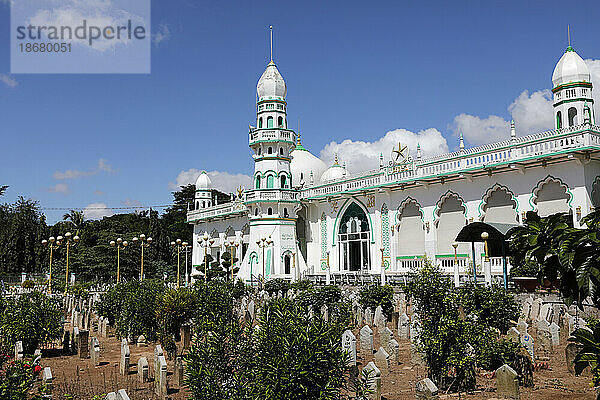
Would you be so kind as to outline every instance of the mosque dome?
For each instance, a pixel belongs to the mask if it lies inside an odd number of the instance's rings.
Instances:
[[[195,186],[196,190],[210,190],[212,187],[212,183],[206,171],[202,171],[195,183]]]
[[[292,182],[297,186],[304,182],[309,182],[311,173],[312,173],[314,177],[320,177],[327,168],[325,163],[306,149],[301,143],[299,138],[295,148],[291,153],[292,161],[291,159],[290,167],[292,175]]]
[[[552,79],[553,86],[555,87],[572,82],[591,82],[590,72],[585,62],[575,51],[570,45],[558,62],[553,72]]]
[[[287,90],[285,82],[273,61],[271,61],[260,78],[257,85],[257,92],[259,99],[278,98],[283,100],[286,96]]]
[[[343,178],[346,174],[346,170],[344,166],[339,165],[337,156],[337,154],[333,165],[324,172],[321,177],[321,182],[325,183],[326,182],[337,180]]]

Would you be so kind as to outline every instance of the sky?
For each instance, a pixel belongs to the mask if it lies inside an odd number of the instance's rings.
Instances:
[[[192,183],[201,170],[208,171],[216,188],[229,192],[242,183],[248,188],[254,167],[248,146],[248,124],[255,124],[256,83],[269,61],[269,25],[274,25],[274,59],[287,84],[288,124],[295,131],[300,123],[303,145],[330,165],[336,152],[352,173],[373,168],[382,152],[387,161],[392,147],[400,140],[413,151],[419,142],[425,156],[456,150],[460,131],[469,147],[509,138],[509,121],[514,118],[518,136],[552,128],[551,77],[555,65],[568,45],[566,25],[570,25],[572,46],[587,62],[596,81],[600,82],[600,26],[597,22],[600,3],[588,2],[584,8],[556,1],[416,2],[312,1],[308,2],[152,0],[151,74],[10,74],[10,8],[7,0],[0,0],[0,126],[1,148],[0,185],[11,186],[1,200],[9,203],[21,196],[37,200],[52,224],[66,212],[47,208],[86,209],[87,218],[99,218],[117,211],[108,208],[169,204],[178,185]]]

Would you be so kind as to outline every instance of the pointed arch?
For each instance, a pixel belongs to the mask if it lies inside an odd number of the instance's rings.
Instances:
[[[467,222],[466,215],[466,208],[464,200],[456,193],[449,191],[440,197],[433,215],[437,217],[435,222],[436,228],[436,233],[437,255],[453,254],[453,249],[452,245],[457,235]],[[467,244],[459,244],[463,251],[467,249]]]
[[[466,218],[466,208],[464,199],[456,193],[450,190],[449,190],[443,195],[442,195],[436,204],[434,211],[434,221],[436,221],[440,216],[441,211],[441,207],[449,200],[455,197],[461,205],[463,209],[463,213]]]
[[[409,196],[408,195],[405,200],[401,202],[398,208],[398,211],[396,215],[396,222],[400,222],[401,217],[404,212],[405,208],[409,207],[410,208],[416,208],[420,217],[422,222],[424,219],[424,215],[421,204],[415,199]],[[412,215],[412,211],[411,209],[411,213]]]
[[[219,238],[219,232],[215,229],[217,228],[214,228],[211,233],[211,235],[210,233],[211,238]]]
[[[340,245],[338,248],[339,256],[339,266],[341,271],[369,271],[371,268],[371,248],[370,243],[373,237],[372,226],[371,222],[368,217],[367,210],[361,207],[358,203],[353,201],[346,207],[345,207],[336,231],[334,231],[334,235]]]
[[[234,237],[235,235],[235,231],[231,225],[225,230],[225,236],[226,238],[230,237]]]
[[[352,202],[357,203],[364,211],[367,216],[369,222],[369,226],[372,227],[373,225],[371,215],[368,211],[368,209],[364,203],[359,199],[353,196],[345,200],[345,201],[339,209],[334,222],[333,230],[334,234],[332,240],[332,246],[336,246],[336,239],[335,234],[339,228],[338,227],[341,217]],[[374,238],[371,238],[371,243],[374,244]]]
[[[411,197],[407,197],[398,208],[397,219],[397,236],[396,240],[397,246],[397,256],[422,256],[425,252],[425,227],[423,221],[423,212],[420,203]]]
[[[479,217],[480,221],[503,223],[510,223],[515,224],[518,220],[518,214],[517,210],[518,206],[518,202],[512,191],[507,186],[497,183],[496,183],[486,191],[479,206]]]
[[[571,203],[573,199],[573,196],[567,184],[565,183],[559,178],[548,175],[547,177],[537,183],[533,190],[529,201],[532,208],[535,211],[541,216],[547,216],[555,213],[562,212],[570,213],[571,209]]]

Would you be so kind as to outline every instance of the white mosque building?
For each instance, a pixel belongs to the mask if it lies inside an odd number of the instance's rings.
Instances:
[[[254,165],[253,186],[239,191],[230,201],[217,204],[208,174],[202,173],[196,181],[196,198],[187,215],[188,222],[194,225],[193,274],[198,278],[204,271],[205,251],[217,259],[226,251],[235,253],[240,268],[237,277],[249,282],[279,278],[294,280],[310,277],[335,282],[357,279],[398,279],[423,262],[425,256],[451,274],[457,272],[463,280],[471,274],[473,263],[477,273],[500,277],[503,273],[503,260],[496,253],[485,263],[483,243],[455,243],[458,233],[467,225],[478,222],[504,227],[523,223],[526,211],[535,211],[542,216],[564,211],[571,214],[574,226],[600,203],[600,126],[595,125],[590,72],[583,59],[569,46],[556,65],[552,78],[556,129],[521,137],[516,136],[514,122],[505,141],[466,149],[461,136],[459,151],[425,158],[417,146],[415,158],[407,155],[408,151],[400,144],[392,152],[393,161],[385,165],[382,157],[379,169],[349,175],[342,160],[336,159],[333,165],[327,166],[303,146],[297,133],[289,129],[287,120],[286,83],[272,59],[257,83],[256,126],[251,126],[248,137]]]

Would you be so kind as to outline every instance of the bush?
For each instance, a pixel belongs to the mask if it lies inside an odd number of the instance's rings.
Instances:
[[[34,281],[30,280],[26,280],[21,283],[22,288],[26,289],[30,289],[34,288],[35,284]]]
[[[314,288],[314,286],[312,282],[306,279],[304,279],[295,282],[291,284],[291,288],[297,291],[304,291],[309,290]]]
[[[156,311],[159,329],[162,335],[163,340],[167,340],[169,336],[179,340],[181,326],[186,322],[194,317],[198,302],[198,298],[196,293],[193,289],[181,287],[178,289],[171,289],[165,291]],[[165,348],[167,342],[161,342]]]
[[[275,278],[277,279],[270,280],[266,282],[264,286],[264,290],[270,295],[277,294],[280,290],[284,295],[290,288],[290,283],[287,281],[281,278]]]
[[[517,321],[519,314],[519,307],[513,296],[500,286],[496,285],[489,287],[470,283],[460,288],[460,302],[463,307],[466,314],[473,314],[477,316],[479,322],[485,325],[497,328],[505,334],[510,327],[510,320]]]
[[[20,360],[16,361],[10,360],[10,356],[0,356],[0,398],[4,400],[26,400],[30,398],[29,394],[38,378],[42,368],[38,365],[33,366],[30,361]]]
[[[165,290],[164,284],[160,281],[156,280],[144,280],[143,282],[135,281],[124,283],[120,283],[113,287],[103,295],[97,307],[99,315],[107,317],[112,325],[114,322],[116,329],[116,333],[119,338],[125,338],[130,337],[135,338],[140,335],[144,335],[149,340],[156,340],[158,323],[156,313]]]
[[[527,261],[522,261],[520,265],[515,266],[511,268],[510,273],[510,277],[538,277],[541,269],[541,266],[537,262],[533,260]]]
[[[78,298],[87,299],[89,296],[89,288],[91,287],[91,283],[75,283],[69,286],[68,287],[67,292],[72,295]]]
[[[378,306],[381,306],[388,321],[391,320],[393,309],[393,288],[388,285],[383,286],[377,285],[372,285],[367,287],[363,287],[360,291],[359,302],[363,308],[369,307],[374,313]]]
[[[23,349],[26,354],[33,354],[40,344],[60,338],[61,330],[62,307],[59,301],[51,298],[40,292],[34,292],[21,295],[17,298],[0,301],[0,348],[5,352],[12,353],[16,341],[23,341]]]

